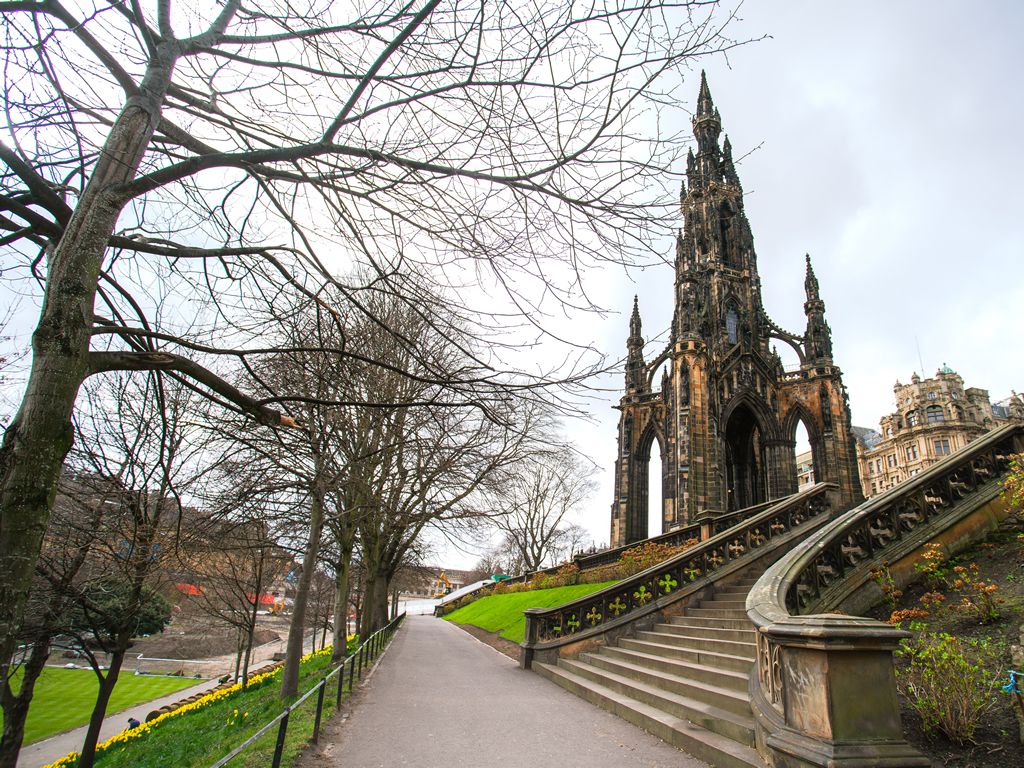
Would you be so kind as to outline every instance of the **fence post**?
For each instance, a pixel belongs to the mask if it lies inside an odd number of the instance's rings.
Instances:
[[[326,684],[326,678],[320,684],[317,699],[317,704],[312,739],[312,743],[318,743]]]
[[[360,645],[360,646],[357,652],[358,662],[358,674],[360,679],[362,678],[363,660],[363,654],[365,647],[365,643]]]
[[[349,692],[351,693],[353,689],[353,684],[355,677],[355,664],[356,658],[355,654],[350,657],[350,665],[349,688]]]
[[[278,732],[276,745],[272,763],[272,768],[280,768],[281,760],[283,752],[290,713],[290,709],[286,709],[280,724]]]
[[[344,686],[345,674],[345,661],[343,658],[339,671],[339,679],[337,691],[336,708],[340,708],[342,700],[342,695]]]

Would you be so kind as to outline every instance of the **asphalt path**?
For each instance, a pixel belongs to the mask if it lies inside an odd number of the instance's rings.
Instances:
[[[302,765],[344,766],[348,768],[392,768],[403,765],[418,768],[451,768],[455,766],[593,768],[708,768],[706,764],[617,717],[590,704],[533,673],[521,670],[514,661],[445,621],[429,616],[409,616],[358,694],[348,720],[325,731],[320,746]]]

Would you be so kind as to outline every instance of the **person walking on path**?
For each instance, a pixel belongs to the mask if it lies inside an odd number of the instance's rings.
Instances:
[[[429,616],[409,616],[356,700],[350,718],[322,735],[320,746],[307,755],[300,766],[343,766],[351,768],[486,766],[490,768],[537,766],[604,768],[708,768],[705,764],[629,723],[577,697],[533,673],[525,672],[512,660],[448,622]]]

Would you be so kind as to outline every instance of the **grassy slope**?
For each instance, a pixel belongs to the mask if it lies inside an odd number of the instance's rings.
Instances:
[[[91,670],[46,668],[36,685],[26,724],[25,744],[88,722],[96,697],[98,686],[96,675]],[[136,676],[128,672],[119,678],[108,707],[108,714],[151,700],[196,684],[202,681],[192,678],[145,676]],[[16,676],[16,687],[20,682],[20,671]]]
[[[597,591],[616,582],[610,581],[596,584],[584,584],[541,590],[487,596],[453,612],[444,618],[457,623],[473,625],[488,631],[500,633],[501,637],[518,643],[524,640],[525,619],[522,612],[527,608],[542,607],[554,607]]]

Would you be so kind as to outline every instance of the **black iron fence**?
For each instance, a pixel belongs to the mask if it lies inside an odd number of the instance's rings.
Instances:
[[[335,708],[340,707],[345,687],[351,694],[355,681],[362,678],[364,672],[387,645],[406,616],[404,612],[386,626],[376,632],[359,645],[357,649],[332,669],[320,680],[294,702],[284,708],[282,712],[251,736],[214,764],[211,768],[221,768],[248,749],[261,738],[277,727],[277,736],[271,766],[277,768],[281,766],[291,714],[315,699],[315,712],[311,743],[318,743],[325,699],[328,687],[333,678],[337,678],[337,685],[331,689],[335,699]]]

